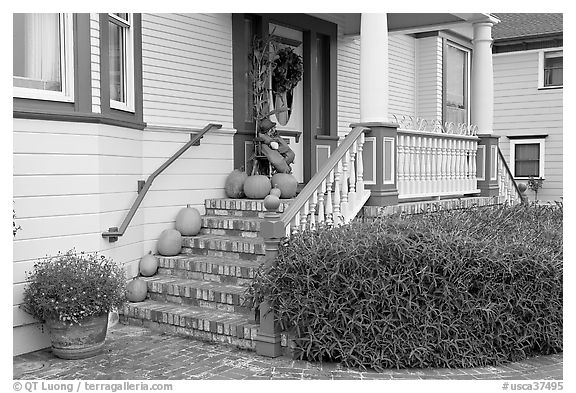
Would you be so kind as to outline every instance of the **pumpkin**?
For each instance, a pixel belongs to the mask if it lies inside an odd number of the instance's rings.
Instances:
[[[131,302],[140,302],[144,301],[147,295],[147,283],[143,280],[139,278],[135,278],[130,282],[129,282],[126,288],[126,293],[127,299]]]
[[[139,270],[141,275],[146,277],[151,276],[155,274],[158,268],[159,264],[157,258],[150,252],[141,258],[139,265]]]
[[[157,249],[158,253],[164,256],[174,256],[179,254],[181,250],[182,244],[182,236],[180,232],[175,229],[166,229],[161,233],[157,243]]]
[[[273,175],[271,181],[275,188],[281,189],[281,195],[280,197],[284,199],[289,198],[293,198],[296,194],[297,190],[298,182],[294,176],[290,174],[282,173],[278,173]]]
[[[248,177],[244,183],[244,192],[247,197],[251,199],[262,199],[266,197],[269,193],[272,187],[270,181],[267,176],[261,175],[253,175]]]
[[[265,208],[269,211],[276,211],[280,205],[280,200],[278,196],[270,194],[264,198],[264,202],[263,203]]]
[[[200,231],[202,222],[200,214],[196,208],[192,208],[189,204],[188,207],[181,209],[178,213],[176,219],[175,225],[175,229],[180,232],[184,236],[193,236],[197,235]]]
[[[246,172],[236,169],[230,173],[226,179],[225,186],[225,192],[228,198],[241,198],[245,197],[243,187],[244,183],[248,176]]]
[[[273,188],[272,188],[269,194],[272,195],[274,195],[278,197],[279,199],[281,195],[281,190],[279,188],[275,187]]]

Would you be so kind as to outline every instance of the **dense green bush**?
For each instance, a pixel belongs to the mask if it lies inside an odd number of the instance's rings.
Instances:
[[[271,302],[283,329],[290,330],[296,338],[296,354],[306,359],[338,361],[346,366],[375,368],[440,367],[467,367],[500,364],[507,361],[516,361],[532,355],[562,352],[563,321],[562,316],[563,291],[562,208],[549,206],[533,207],[516,206],[444,211],[414,216],[394,216],[367,223],[357,222],[337,228],[296,234],[281,246],[276,266],[256,276],[251,289],[259,301],[265,298]]]

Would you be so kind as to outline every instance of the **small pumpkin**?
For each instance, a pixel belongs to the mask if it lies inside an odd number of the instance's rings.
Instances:
[[[157,258],[153,255],[151,251],[141,258],[139,265],[139,270],[141,275],[146,277],[151,276],[155,274],[158,268],[159,264]]]
[[[140,302],[144,301],[147,295],[147,283],[143,280],[139,278],[135,278],[128,283],[126,289],[126,293],[127,299],[131,302]]]
[[[188,205],[187,207],[180,210],[177,215],[175,225],[175,229],[180,232],[184,236],[193,236],[197,235],[200,231],[202,222],[200,214],[196,208],[191,207]]]
[[[294,176],[290,174],[284,173],[278,173],[273,175],[271,181],[273,185],[281,190],[281,194],[280,198],[285,199],[289,198],[293,198],[296,194],[297,190],[298,182]]]
[[[158,253],[164,256],[174,256],[179,254],[181,250],[182,246],[182,236],[180,232],[175,229],[166,229],[161,233],[157,243],[157,249]]]
[[[238,169],[236,169],[230,173],[226,179],[225,186],[225,192],[228,198],[242,198],[245,196],[243,187],[245,182],[248,177],[247,173]]]
[[[281,196],[281,190],[279,188],[275,187],[273,188],[272,188],[269,194],[272,195],[274,195],[278,197],[279,199]]]
[[[263,203],[266,210],[271,211],[276,211],[280,205],[280,200],[278,196],[270,194],[265,197]]]
[[[269,193],[272,187],[269,178],[263,175],[253,175],[248,177],[244,183],[244,192],[247,197],[251,199],[262,199],[266,197]]]

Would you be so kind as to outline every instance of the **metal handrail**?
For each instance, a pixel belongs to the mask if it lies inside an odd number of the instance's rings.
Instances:
[[[103,238],[108,238],[109,242],[114,242],[118,240],[118,238],[124,234],[146,194],[150,188],[155,178],[192,146],[198,146],[205,133],[214,128],[219,129],[223,126],[219,124],[210,123],[197,133],[190,133],[190,141],[189,141],[155,171],[151,174],[145,182],[139,182],[139,186],[138,195],[120,227],[112,227],[106,232],[101,233]]]
[[[360,136],[364,132],[369,131],[369,128],[361,127],[355,127],[345,138],[326,162],[310,180],[294,200],[284,211],[279,219],[283,224],[286,227],[318,188],[343,157],[353,144]]]
[[[512,174],[512,173],[499,146],[498,147],[498,153],[500,158],[503,163],[508,175],[512,181],[512,185],[513,184],[515,189],[518,194],[519,197],[522,201],[523,194],[518,187],[518,185]]]

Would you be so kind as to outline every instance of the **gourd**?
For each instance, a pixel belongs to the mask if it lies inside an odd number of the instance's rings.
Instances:
[[[164,256],[174,256],[179,254],[181,250],[182,244],[182,236],[178,230],[174,229],[166,229],[161,233],[157,243],[157,249],[158,253]]]
[[[266,210],[271,211],[276,211],[280,205],[280,200],[278,196],[270,194],[265,197],[263,203]]]
[[[278,197],[279,199],[281,195],[281,190],[279,188],[275,187],[273,188],[272,188],[269,194],[272,195],[274,195]]]
[[[129,282],[126,288],[126,293],[127,299],[131,302],[141,302],[146,298],[147,294],[147,283],[143,280],[139,278],[135,278],[130,282]]]
[[[262,199],[266,197],[269,193],[272,187],[270,181],[267,176],[261,175],[253,175],[248,177],[244,183],[244,192],[248,198],[253,199]]]
[[[187,207],[180,210],[176,216],[175,229],[180,232],[181,235],[186,236],[193,236],[197,235],[200,231],[202,222],[200,214],[197,209],[194,208],[189,205]]]
[[[141,275],[147,277],[151,276],[155,274],[158,268],[159,264],[157,258],[150,252],[141,258],[139,265],[139,270]]]
[[[225,186],[225,192],[228,198],[241,198],[245,197],[243,187],[245,182],[248,177],[247,173],[241,170],[236,169],[230,173],[226,179]]]
[[[297,190],[298,182],[294,176],[290,174],[282,173],[278,173],[273,175],[271,181],[275,188],[281,189],[281,194],[280,198],[284,199],[289,198],[293,198],[296,194]]]

